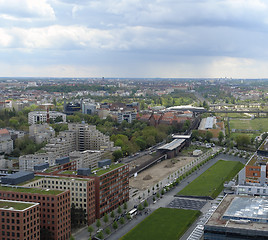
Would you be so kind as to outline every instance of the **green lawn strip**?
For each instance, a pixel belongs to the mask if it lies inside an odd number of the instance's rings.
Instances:
[[[240,129],[259,130],[262,132],[267,132],[268,130],[268,119],[266,118],[257,118],[250,120],[232,119],[230,121],[230,129]]]
[[[10,187],[0,186],[0,191],[4,191],[17,192],[22,192],[33,193],[47,195],[57,195],[65,191],[62,190],[55,190],[47,189],[49,190],[37,188],[32,188],[14,187]]]
[[[178,240],[185,232],[198,217],[200,214],[200,212],[196,210],[172,209],[168,208],[159,208],[135,227],[129,232],[120,239],[123,240],[161,240],[165,239],[172,240]]]
[[[203,153],[207,152],[208,150],[207,148],[200,146],[194,145],[192,145],[188,147],[183,149],[182,150],[180,154],[181,155],[185,155],[183,156],[187,155],[188,157],[188,155],[193,153],[194,150],[202,150]]]
[[[228,161],[220,160],[216,163],[206,171],[193,181],[186,187],[178,193],[176,194],[178,195],[193,196],[205,196],[214,198],[218,196],[218,194],[222,191],[224,182],[230,180],[242,169],[244,165],[242,163],[233,161]]]
[[[97,170],[97,173],[95,173],[99,176],[100,176],[106,173],[116,169],[117,168],[118,168],[124,165],[123,163],[118,163],[120,164],[113,164],[109,166],[110,167],[105,169],[101,168],[95,169],[93,170]]]

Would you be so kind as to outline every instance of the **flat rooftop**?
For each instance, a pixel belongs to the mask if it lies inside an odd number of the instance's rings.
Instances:
[[[0,186],[0,191],[4,191],[19,192],[31,193],[35,194],[50,195],[57,195],[62,193],[65,191],[57,190],[45,189],[35,188],[19,187],[12,187]]]
[[[214,117],[207,117],[205,125],[205,129],[212,129],[213,127],[214,121]]]
[[[224,219],[241,219],[260,222],[267,222],[268,224],[268,199],[260,198],[247,198],[235,197],[230,205],[227,209],[223,216]]]
[[[116,169],[126,164],[120,163],[117,164],[112,164],[108,167],[110,168],[103,169],[105,168],[98,168],[93,170],[93,171],[97,171],[96,174],[98,176],[100,176],[106,173]],[[92,176],[92,175],[93,174],[89,175]]]
[[[247,165],[250,166],[260,166],[262,164],[267,164],[268,160],[268,157],[262,156],[260,156],[256,154],[254,154],[248,162]]]
[[[268,223],[257,222],[253,219],[266,220],[268,219],[267,212],[268,202],[267,198],[255,197],[250,196],[232,195],[227,195],[223,200],[215,211],[210,218],[205,227],[211,227],[235,229],[260,231],[267,232],[268,237]],[[262,206],[256,206],[259,202]]]
[[[173,150],[182,145],[185,141],[185,139],[177,139],[173,140],[173,141],[158,148],[158,150],[169,150],[169,151]]]
[[[33,206],[38,205],[38,203],[34,203],[19,201],[4,200],[0,200],[0,209],[5,210],[24,210],[28,208]]]
[[[264,151],[268,151],[268,137],[267,137],[260,146],[258,150]]]

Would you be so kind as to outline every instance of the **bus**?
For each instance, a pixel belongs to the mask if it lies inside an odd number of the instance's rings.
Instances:
[[[129,213],[131,218],[133,218],[137,213],[137,208],[135,208],[129,211]]]

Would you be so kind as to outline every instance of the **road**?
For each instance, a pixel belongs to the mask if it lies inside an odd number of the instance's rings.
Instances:
[[[239,161],[244,164],[248,161],[245,159],[230,155],[223,154],[219,154],[219,155],[205,164],[199,169],[180,182],[180,184],[168,192],[164,194],[163,198],[160,198],[154,205],[152,200],[153,196],[150,194],[148,201],[149,205],[148,209],[150,209],[151,213],[157,209],[161,207],[166,207],[175,197],[176,193],[180,191],[185,187],[191,182],[198,177],[219,160]],[[118,240],[148,216],[144,214],[141,216],[139,215],[134,219],[116,231],[111,236],[106,239],[111,240]],[[83,228],[85,229],[80,229],[77,233],[73,234],[75,239],[84,240],[88,240],[90,234],[87,232],[87,228]],[[165,184],[170,182],[170,178],[166,177],[162,182],[162,186],[165,186]],[[130,209],[134,204],[138,204],[137,200],[131,202]],[[206,211],[204,209],[208,209],[209,205],[205,205],[202,211]],[[148,196],[148,192],[145,191],[146,199]],[[187,236],[184,235],[182,239],[187,239]],[[191,232],[187,231],[188,236]],[[193,224],[192,229],[196,226]]]

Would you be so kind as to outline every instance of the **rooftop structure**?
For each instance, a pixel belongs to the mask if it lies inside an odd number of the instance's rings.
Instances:
[[[38,203],[28,202],[18,201],[4,200],[0,199],[0,209],[3,210],[8,210],[19,211],[27,209],[33,206],[39,205]]]
[[[1,178],[1,182],[2,184],[15,185],[20,183],[34,178],[34,173],[30,172],[27,172],[22,171],[9,175],[5,176]]]
[[[235,197],[221,218],[226,219],[248,220],[254,222],[268,223],[268,199],[256,197],[258,198],[256,198]]]
[[[213,127],[213,126],[215,119],[214,117],[207,117],[205,125],[205,129],[212,129]]]
[[[169,151],[173,150],[178,147],[182,145],[185,141],[185,139],[177,139],[173,140],[173,141],[162,146],[157,149],[160,150],[171,150]]]
[[[5,239],[21,239],[25,240],[27,239],[31,239],[40,240],[40,204],[38,203],[19,201],[4,200],[0,200],[1,229],[0,234],[0,239],[4,240]]]
[[[206,224],[204,230],[204,239],[210,240],[211,239],[266,239],[268,235],[268,227],[267,223],[268,218],[267,211],[268,203],[267,198],[253,197],[245,196],[227,195],[222,201],[209,220]]]

